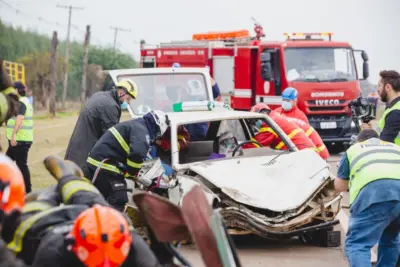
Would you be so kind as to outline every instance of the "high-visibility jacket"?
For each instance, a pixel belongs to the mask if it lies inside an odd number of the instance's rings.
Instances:
[[[27,97],[20,97],[19,101],[23,103],[26,107],[26,109],[22,123],[16,134],[16,141],[27,142],[33,142],[33,109]],[[13,117],[8,120],[7,125],[7,129],[6,133],[8,141],[9,140],[11,140],[14,128],[16,121],[16,117]]]
[[[312,142],[306,135],[303,130],[294,123],[287,120],[283,117],[273,112],[268,116],[277,123],[280,128],[284,131],[299,150],[310,148],[317,152],[316,148]],[[261,127],[259,131],[252,140],[256,141],[263,146],[268,146],[275,149],[280,150],[287,150],[288,148],[274,130],[270,127],[264,123]],[[254,144],[250,143],[243,146],[243,148],[251,148],[258,146]]]
[[[330,156],[330,154],[328,150],[317,131],[309,124],[299,119],[285,116],[284,113],[280,114],[288,120],[294,123],[298,126],[304,131],[306,135],[313,143],[317,149],[320,156],[325,160],[327,160]]]
[[[283,108],[281,107],[274,109],[274,112],[276,112],[287,117],[295,118],[300,120],[306,123],[309,123],[308,119],[304,113],[304,112],[300,110],[297,106],[294,106],[291,110],[287,111],[283,110]]]
[[[394,110],[399,110],[400,112],[400,101],[397,102],[397,103],[390,108],[387,108],[378,123],[377,132],[380,134],[384,128],[385,126],[385,121],[387,116],[390,112]],[[394,142],[396,145],[400,146],[400,133],[399,131],[396,137],[395,136]]]
[[[363,142],[357,143],[350,147],[346,152],[350,168],[350,179],[349,183],[350,201],[350,205],[354,202],[362,188],[371,182],[382,179],[395,179],[400,180],[400,147],[392,143],[383,141],[376,138],[372,138]]]

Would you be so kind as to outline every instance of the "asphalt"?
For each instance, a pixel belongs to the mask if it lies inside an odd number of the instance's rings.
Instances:
[[[253,236],[243,236],[234,239],[242,266],[266,266],[271,266],[284,267],[288,266],[309,267],[343,267],[349,265],[343,254],[343,245],[345,234],[338,225],[335,230],[341,230],[342,234],[342,243],[341,247],[331,248],[326,248],[309,245],[303,243],[299,240],[295,239],[283,242],[279,242],[266,240]],[[180,250],[183,254],[192,264],[192,266],[205,266],[198,251],[192,247],[182,247]],[[340,159],[340,155],[333,155],[328,161],[332,168],[332,174],[336,174],[337,169],[336,165]],[[348,203],[348,197],[345,193],[343,205]]]

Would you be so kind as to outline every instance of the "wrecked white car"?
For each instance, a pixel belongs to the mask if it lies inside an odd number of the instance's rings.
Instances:
[[[166,195],[175,204],[180,204],[182,197],[195,185],[201,185],[206,194],[210,204],[215,209],[219,209],[231,234],[254,234],[271,239],[295,236],[303,236],[308,233],[317,233],[320,237],[322,232],[328,233],[334,225],[340,223],[335,218],[340,209],[340,204],[342,196],[334,191],[329,164],[325,161],[315,152],[309,149],[299,151],[281,129],[266,115],[248,112],[232,111],[220,108],[221,110],[181,112],[167,113],[171,123],[171,151],[158,150],[158,157],[163,161],[172,166],[175,172],[170,181],[165,181]],[[239,149],[245,144],[249,143],[256,133],[256,121],[262,119],[280,136],[290,151],[279,151],[266,147]],[[186,126],[197,123],[206,123],[209,128],[203,141],[188,142],[188,149],[178,150],[178,137],[177,128],[181,125]],[[209,156],[215,151],[215,139],[222,133],[227,131],[231,132],[237,141],[235,150],[225,158],[214,159],[210,160]],[[149,161],[143,170],[142,175],[154,164]],[[340,236],[324,235],[328,238],[340,238]]]

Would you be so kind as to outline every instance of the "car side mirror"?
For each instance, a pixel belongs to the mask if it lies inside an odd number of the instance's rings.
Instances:
[[[261,76],[265,81],[271,81],[272,79],[272,70],[271,57],[271,53],[267,51],[264,51],[260,56],[261,66],[260,64]]]
[[[363,64],[363,79],[367,79],[369,76],[369,63],[366,61],[364,61]]]

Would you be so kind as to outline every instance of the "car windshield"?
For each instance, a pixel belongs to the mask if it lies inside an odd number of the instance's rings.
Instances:
[[[177,163],[184,164],[202,161],[226,158],[231,158],[234,149],[240,144],[244,142],[249,143],[236,151],[236,156],[252,157],[259,156],[280,155],[283,151],[273,149],[272,143],[263,143],[264,147],[260,147],[249,142],[259,131],[261,126],[266,127],[271,127],[268,121],[262,118],[235,119],[208,121],[194,123],[190,123],[183,125],[191,138],[183,142],[178,140],[180,149],[178,154],[174,154],[174,157],[179,157]],[[158,151],[160,158],[166,162],[170,162],[171,152],[165,153],[162,150]],[[179,132],[183,129],[178,127],[177,132],[178,136],[188,136],[183,132]],[[199,132],[203,133],[199,139]]]
[[[317,47],[308,47],[306,48],[285,48],[285,60],[287,80],[293,82],[299,81],[308,82],[334,82],[353,81],[357,79],[354,57],[351,48]]]
[[[137,115],[142,115],[152,110],[161,110],[165,112],[169,112],[173,110],[172,104],[175,103],[185,101],[193,101],[208,100],[209,98],[204,75],[199,73],[180,73],[170,74],[158,73],[156,74],[121,75],[117,79],[119,80],[128,78],[133,80],[138,85],[138,91],[137,98],[131,101],[130,104],[133,112]]]

